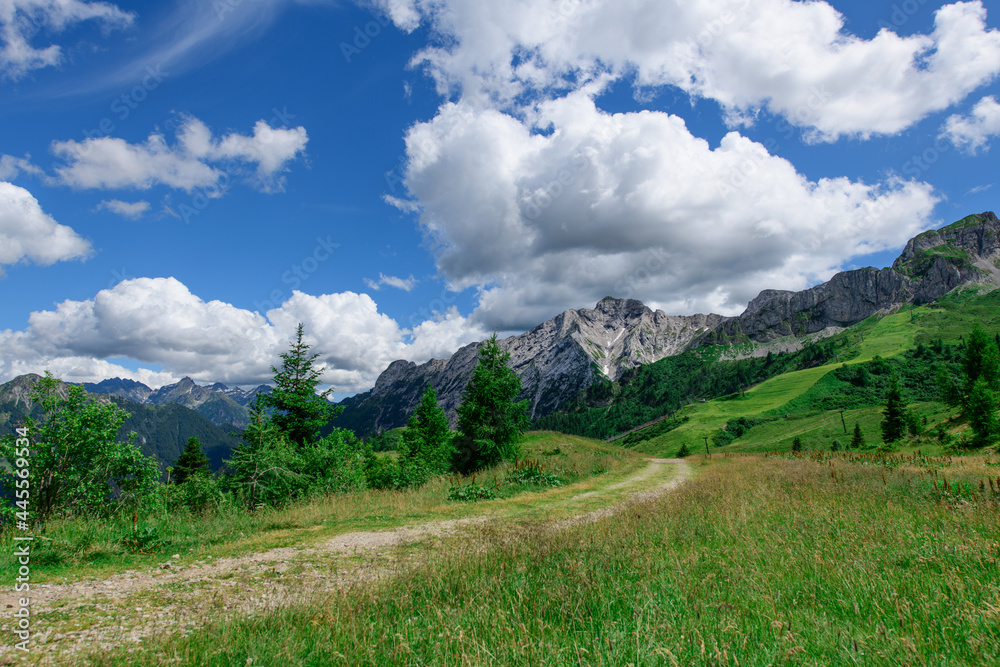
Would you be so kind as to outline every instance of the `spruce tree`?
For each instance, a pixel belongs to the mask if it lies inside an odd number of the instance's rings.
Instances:
[[[303,325],[299,323],[296,338],[288,352],[281,355],[282,361],[281,369],[272,366],[275,386],[271,393],[259,395],[262,406],[273,410],[271,420],[278,429],[300,447],[317,440],[320,431],[342,408],[336,409],[327,399],[332,390],[316,393],[323,370],[312,365],[320,354],[308,354],[310,347],[304,341]]]
[[[510,354],[500,348],[495,332],[479,351],[478,362],[471,379],[463,393],[462,402],[458,409],[458,425],[461,437],[455,466],[465,472],[516,459],[519,454],[517,440],[528,424],[527,401],[513,402],[521,390],[520,379],[508,365]]]
[[[864,448],[866,444],[860,424],[856,422],[853,433],[852,439],[849,446],[851,449],[860,450]]]
[[[982,379],[990,390],[995,391],[1000,390],[1000,351],[995,343],[977,322],[970,333],[962,364],[965,380],[965,397],[968,398],[976,382]]]
[[[881,428],[884,442],[888,444],[896,441],[903,437],[906,431],[906,403],[902,396],[897,376],[893,375],[886,397],[886,403],[881,424]]]
[[[968,419],[973,435],[972,445],[978,448],[988,446],[998,433],[997,406],[996,396],[985,379],[980,378],[973,385],[966,402],[965,413]]]
[[[183,483],[195,475],[200,474],[208,475],[210,470],[208,457],[202,452],[200,440],[196,437],[189,437],[186,445],[173,467],[172,480],[178,484]]]
[[[421,398],[421,402],[410,416],[400,444],[400,463],[407,482],[420,483],[430,476],[447,472],[450,468],[454,450],[451,431],[445,412],[438,405],[434,386],[428,386]]]

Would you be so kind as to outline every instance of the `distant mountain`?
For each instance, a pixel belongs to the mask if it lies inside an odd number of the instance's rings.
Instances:
[[[249,405],[258,394],[270,392],[270,387],[263,385],[247,390],[216,383],[208,387],[197,385],[190,377],[185,377],[180,382],[154,390],[143,384],[129,379],[115,378],[96,383],[83,383],[83,387],[89,392],[116,396],[142,405],[153,405],[178,404],[196,411],[219,427],[241,429],[249,422]]]
[[[653,311],[638,301],[609,298],[600,301],[594,309],[569,310],[523,334],[500,341],[500,345],[511,354],[511,366],[522,380],[521,399],[527,399],[532,419],[551,413],[599,380],[617,378],[626,370],[680,352],[699,335],[715,327],[725,319],[718,315],[670,316],[660,311]],[[474,343],[462,348],[447,360],[433,360],[420,365],[406,361],[395,361],[380,375],[373,390],[341,401],[346,410],[334,421],[334,425],[353,429],[359,436],[403,425],[429,383],[435,387],[440,405],[454,422],[461,394],[473,371],[481,343]]]
[[[977,215],[972,215],[939,230],[925,232],[910,240],[891,268],[881,269],[868,268],[837,273],[830,281],[809,289],[797,292],[765,290],[748,304],[746,311],[736,318],[728,320],[695,342],[695,346],[746,341],[766,342],[782,336],[799,336],[818,332],[831,327],[847,327],[880,312],[887,312],[909,303],[925,303],[934,301],[957,287],[971,283],[1000,284],[1000,222],[992,211]]]
[[[520,399],[528,399],[533,420],[551,413],[598,381],[618,379],[624,371],[698,346],[768,341],[787,336],[799,337],[834,327],[848,327],[880,312],[887,312],[911,302],[922,303],[934,300],[960,286],[972,283],[1000,284],[1000,222],[992,212],[971,216],[939,230],[926,232],[910,240],[892,268],[838,272],[829,282],[799,292],[763,290],[739,317],[728,318],[717,315],[672,316],[650,309],[637,301],[606,298],[589,310],[569,310],[525,333],[499,342],[511,355],[511,365],[523,381]],[[463,347],[448,360],[432,360],[421,365],[402,360],[393,362],[378,378],[373,390],[341,401],[345,409],[333,425],[354,429],[359,436],[404,425],[427,385],[434,385],[441,405],[454,422],[462,391],[473,373],[480,342]]]
[[[200,413],[176,403],[166,403],[159,405],[140,404],[106,392],[92,392],[99,400],[114,401],[130,414],[119,433],[119,437],[126,438],[130,432],[137,432],[136,442],[146,455],[156,458],[162,467],[173,465],[190,436],[198,437],[214,471],[218,470],[240,440],[232,436],[224,429],[212,423]],[[0,387],[0,435],[13,433],[14,426],[29,415],[37,419],[42,417],[41,409],[30,401],[30,393],[41,378],[34,373],[16,378]],[[104,381],[104,389],[112,388],[116,381]],[[126,384],[125,389],[136,390]]]

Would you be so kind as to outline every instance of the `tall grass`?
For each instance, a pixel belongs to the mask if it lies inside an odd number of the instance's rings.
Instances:
[[[402,562],[395,577],[326,598],[302,600],[264,618],[222,620],[185,638],[167,638],[128,658],[140,664],[275,665],[985,665],[1000,655],[1000,527],[996,503],[982,497],[951,502],[931,490],[925,462],[913,460],[896,465],[864,465],[864,461],[744,457],[734,455],[707,463],[696,478],[668,496],[635,505],[606,521],[557,530],[550,524],[487,523],[474,539],[456,540]],[[126,661],[126,653],[94,655],[94,662]],[[967,474],[997,471],[981,465]]]

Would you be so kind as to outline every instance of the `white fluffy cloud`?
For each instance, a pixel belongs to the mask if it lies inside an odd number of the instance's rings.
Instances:
[[[687,2],[591,0],[375,0],[402,29],[412,30],[421,23],[431,26],[444,46],[427,47],[413,61],[425,65],[436,79],[441,93],[458,91],[469,101],[484,104],[507,103],[528,92],[547,94],[634,74],[638,86],[675,86],[695,96],[717,100],[733,120],[747,120],[763,107],[808,130],[814,139],[831,140],[844,135],[893,134],[931,113],[949,107],[1000,73],[1000,31],[985,28],[986,10],[981,1],[952,3],[937,10],[932,34],[902,37],[885,28],[869,40],[847,32],[843,15],[825,2],[798,2],[789,0],[694,0]]]
[[[405,185],[422,210],[421,223],[436,249],[439,270],[453,286],[483,288],[476,321],[501,330],[532,326],[568,307],[590,304],[607,295],[632,296],[673,313],[700,311],[736,313],[763,287],[799,289],[829,277],[847,258],[897,246],[927,226],[936,199],[928,184],[892,179],[874,185],[842,178],[807,180],[788,160],[770,154],[766,147],[732,131],[716,149],[690,133],[681,118],[661,112],[610,114],[598,110],[588,95],[576,93],[537,106],[536,126],[553,128],[550,134],[535,133],[527,123],[500,112],[461,102],[445,104],[433,120],[415,125],[407,135],[408,164]]]
[[[281,191],[284,185],[284,174],[289,163],[304,153],[308,138],[305,128],[273,128],[265,121],[258,121],[251,136],[232,133],[216,139],[209,128],[197,118],[185,117],[179,129],[176,140],[171,146],[163,134],[154,133],[142,144],[130,144],[123,139],[110,137],[90,138],[81,142],[70,140],[53,143],[52,152],[66,163],[56,168],[56,182],[81,189],[149,188],[160,184],[190,192],[196,188],[216,188],[225,184],[229,177],[228,166],[235,174],[248,165],[254,167],[253,181],[263,191]]]
[[[990,137],[1000,135],[1000,105],[993,96],[986,96],[975,105],[968,116],[953,115],[948,118],[942,130],[942,136],[947,137],[961,150],[974,154],[981,148],[988,150],[988,142]]]
[[[28,261],[45,266],[61,261],[88,257],[91,252],[90,244],[69,227],[58,223],[50,216],[44,212],[36,198],[23,188],[0,180],[0,276],[4,275],[2,267],[22,261]]]
[[[126,202],[115,199],[101,201],[98,205],[98,210],[107,210],[127,218],[134,220],[141,218],[150,208],[150,203],[143,200],[136,202]]]
[[[4,0],[0,5],[0,72],[10,79],[18,79],[30,71],[59,64],[63,60],[60,46],[53,44],[40,48],[31,45],[31,40],[42,29],[50,33],[58,33],[83,21],[95,21],[105,30],[127,27],[133,23],[135,15],[121,10],[113,4],[102,2],[89,2],[85,0]]]
[[[261,315],[218,301],[205,301],[190,292],[185,285],[173,278],[141,278],[124,281],[86,301],[64,301],[51,310],[31,313],[27,330],[0,332],[0,377],[8,379],[20,374],[51,369],[79,381],[96,380],[112,376],[131,377],[147,383],[162,384],[187,375],[197,380],[247,384],[268,382],[281,353],[286,352],[299,322],[304,323],[308,342],[320,356],[318,362],[326,367],[322,380],[333,385],[336,392],[356,392],[370,388],[380,373],[395,359],[427,360],[431,355],[448,356],[461,345],[483,338],[483,331],[454,312],[409,331],[384,314],[369,296],[350,292],[312,296],[297,291],[279,307]],[[106,360],[126,357],[148,365],[162,364],[163,372],[134,372]]]

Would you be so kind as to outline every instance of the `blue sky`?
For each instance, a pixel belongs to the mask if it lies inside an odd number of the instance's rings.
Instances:
[[[604,295],[634,297],[674,315],[710,311],[736,315],[761,288],[803,289],[847,267],[889,265],[909,236],[995,207],[997,173],[989,149],[1000,134],[1000,7],[996,2],[705,0],[677,4],[648,0],[451,0],[131,2],[11,0],[0,9],[0,380],[46,369],[75,382],[125,375],[155,386],[181,378],[247,384],[265,381],[300,320],[327,367],[325,378],[339,395],[365,390],[391,360],[439,358],[494,331],[516,334],[568,308],[590,307]]]

